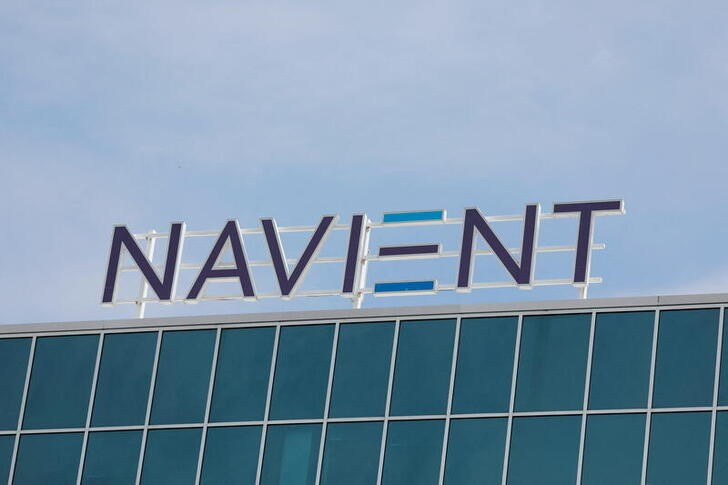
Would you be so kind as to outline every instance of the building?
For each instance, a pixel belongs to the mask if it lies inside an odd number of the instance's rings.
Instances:
[[[570,484],[728,484],[728,370],[728,350],[720,351],[728,339],[728,325],[723,324],[728,294],[545,302],[241,315],[4,326],[0,340],[0,472],[15,484],[239,484],[287,485]]]

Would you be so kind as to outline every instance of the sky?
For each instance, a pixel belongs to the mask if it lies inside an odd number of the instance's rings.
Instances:
[[[355,213],[365,212],[377,221],[385,211],[445,208],[451,217],[461,217],[465,207],[478,207],[485,214],[521,214],[528,203],[540,203],[547,213],[557,201],[625,199],[625,216],[598,218],[595,239],[608,247],[594,255],[592,273],[605,281],[590,288],[590,297],[728,292],[728,199],[725,188],[728,177],[728,3],[722,0],[625,2],[521,1],[284,2],[224,1],[73,2],[4,0],[0,5],[0,323],[133,318],[134,306],[99,306],[113,224],[126,224],[133,232],[166,231],[171,221],[184,220],[190,230],[220,230],[227,219],[238,219],[243,227],[259,227],[261,217],[274,216],[280,225],[316,225],[323,214],[339,214],[343,224]],[[148,306],[147,316],[254,312],[348,307],[346,299],[332,298]],[[574,287],[476,291],[472,293],[365,300],[364,306],[494,302],[577,297]],[[454,279],[454,260],[436,268],[423,261],[411,269],[381,270],[381,275],[433,273]],[[574,244],[576,219],[543,231],[554,244]],[[569,275],[572,262],[566,257],[536,267]],[[457,250],[457,226],[442,238],[446,250]],[[398,243],[416,242],[431,235],[409,232]],[[518,226],[498,230],[518,244]],[[302,241],[290,240],[290,255],[300,252]],[[259,279],[265,283],[272,270],[263,268]],[[197,249],[202,258],[212,239]],[[325,280],[311,273],[310,285]]]

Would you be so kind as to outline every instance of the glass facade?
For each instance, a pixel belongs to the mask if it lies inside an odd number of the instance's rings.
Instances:
[[[195,325],[188,320],[174,328],[129,325],[129,329],[83,329],[34,334],[28,330],[0,336],[0,474],[15,484],[128,484],[377,485],[590,484],[699,483],[728,484],[728,334],[721,305],[632,307],[590,311],[582,306],[575,310],[448,314],[366,318],[356,315],[344,319]]]

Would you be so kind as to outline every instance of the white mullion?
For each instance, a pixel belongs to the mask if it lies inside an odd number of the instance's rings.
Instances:
[[[281,324],[276,325],[273,348],[270,367],[268,386],[261,435],[256,475],[256,485],[260,484],[262,473],[262,468],[269,417],[275,373],[281,328]]]
[[[449,436],[449,431],[451,419],[454,388],[458,355],[461,326],[461,319],[459,316],[456,321],[451,368],[445,424],[441,457],[439,480],[439,485],[444,484],[444,478]]]
[[[19,412],[14,444],[8,478],[8,484],[12,483],[16,464],[21,434],[21,430],[24,417],[31,375],[34,359],[37,337],[33,335],[31,342],[30,350],[29,354],[23,391]]]
[[[655,376],[659,330],[660,310],[658,307],[655,311],[653,330],[653,335],[649,382],[647,407],[645,425],[645,430],[643,450],[643,459],[642,466],[641,485],[646,485],[647,472],[651,425]]]
[[[520,356],[521,337],[522,333],[523,319],[523,314],[519,314],[518,319],[514,355],[514,360],[513,364],[508,416],[506,436],[502,474],[501,485],[507,485],[508,468],[511,442],[515,402],[518,368]]]
[[[138,464],[137,465],[136,484],[140,484],[147,439],[152,407],[157,375],[159,360],[161,351],[163,332],[162,330],[158,330],[157,341],[154,358],[149,390],[147,406],[141,444],[140,448]]]
[[[395,325],[391,356],[386,400],[381,442],[380,445],[380,452],[377,479],[377,485],[381,485],[382,481],[388,427],[388,423],[390,415],[393,386],[398,348],[399,337],[401,321],[397,318]]]
[[[97,352],[89,399],[86,419],[80,458],[77,475],[77,485],[81,485],[83,470],[87,448],[89,431],[97,386],[101,357],[105,338],[105,334],[103,331],[99,336],[99,340],[97,348]]]
[[[200,441],[200,447],[198,455],[197,472],[196,470],[195,485],[199,484],[201,475],[206,438],[208,427],[211,404],[218,358],[221,335],[221,328],[217,328],[210,374],[207,398],[203,424]]]
[[[334,374],[340,328],[340,324],[338,321],[335,325],[334,339],[333,340],[331,356],[326,395],[324,413],[324,417],[322,424],[319,450],[315,483],[316,485],[320,484],[321,477],[326,434],[330,408],[330,404]]]
[[[711,424],[709,448],[709,454],[707,480],[707,485],[711,485],[712,481],[715,446],[715,440],[719,391],[721,368],[721,359],[723,340],[724,316],[724,307],[721,307],[719,313],[718,340],[716,359],[716,364],[712,406],[711,419]]]
[[[580,485],[582,480],[584,453],[586,434],[587,418],[587,414],[590,392],[590,381],[592,372],[593,354],[595,333],[596,319],[597,313],[592,311],[591,318],[587,362],[586,367],[585,386],[584,390],[582,419],[580,435],[580,440],[576,484]]]

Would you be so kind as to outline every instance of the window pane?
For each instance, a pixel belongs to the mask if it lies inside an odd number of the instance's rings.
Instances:
[[[365,324],[346,324],[340,326],[330,411],[331,417],[347,417],[380,416],[384,414],[391,358],[394,323],[367,323]]]
[[[195,482],[201,433],[200,427],[193,429],[176,429],[150,430],[148,434],[141,479],[141,484],[160,485],[166,484],[175,485],[194,484]]]
[[[321,424],[301,424],[299,425],[289,425],[269,426],[267,431],[265,452],[262,472],[261,485],[314,485],[320,442]]]
[[[590,392],[590,409],[645,408],[647,403],[654,321],[654,312],[627,312],[625,313],[602,313],[597,315],[596,324]]]
[[[112,432],[94,432],[89,434],[82,483],[92,485],[134,485],[136,478],[137,468],[142,437],[142,431],[116,431]]]
[[[434,485],[438,484],[444,432],[444,420],[427,420],[425,421],[391,421],[388,426],[382,483],[384,485]]]
[[[719,393],[719,405],[724,406],[728,406],[728,322],[728,313],[726,313],[724,319],[722,350],[722,357]]]
[[[6,435],[4,436],[0,436],[0,481],[8,479],[12,456],[15,439],[15,435]]]
[[[587,314],[568,315],[528,316],[523,319],[522,337],[516,397],[516,411],[527,411],[575,410],[583,407],[585,377],[591,316]]]
[[[625,484],[639,484],[641,480],[645,426],[645,414],[623,414],[621,415],[592,415],[588,417],[586,432],[585,452],[582,479],[582,485]]]
[[[321,481],[322,485],[337,485],[341,484],[354,485],[376,485],[382,436],[383,422],[360,422],[358,423],[332,423],[328,425],[326,438]]]
[[[445,485],[501,485],[506,434],[507,418],[489,418],[487,419],[459,419],[451,421],[449,435],[445,474]]]
[[[153,363],[156,348],[157,332],[149,333],[129,333],[107,334],[104,339],[92,420],[94,426],[142,425],[145,420]]]
[[[322,418],[323,416],[330,365],[334,329],[334,325],[314,325],[281,327],[278,357],[275,371],[273,395],[270,413],[271,419],[289,419]]]
[[[211,409],[211,422],[263,420],[275,332],[273,327],[260,328],[232,329],[222,331]]]
[[[27,338],[18,338],[14,339],[0,339],[0,430],[13,430],[17,428],[21,400],[26,377],[31,339]]]
[[[712,405],[717,345],[718,321],[718,309],[713,309],[699,310],[677,310],[661,312],[660,318],[654,391],[653,407],[708,406]]]
[[[716,430],[716,438],[714,454],[713,477],[713,485],[728,485],[728,412],[719,412],[717,415]]]
[[[430,321],[410,321],[401,323],[398,346],[391,408],[393,415],[418,415],[443,414],[446,410],[448,396],[454,339],[455,320],[432,320]]]
[[[513,422],[512,436],[508,472],[508,485],[532,485],[537,483],[552,484],[576,483],[581,423],[581,416],[551,416],[549,417],[535,417],[515,418]]]
[[[201,422],[204,418],[215,339],[215,330],[200,330],[198,331],[177,331],[165,332],[162,340],[151,420],[152,424],[187,423]]]
[[[690,483],[705,483],[707,475],[709,440],[711,415],[707,413],[654,413],[652,418],[648,460],[648,470],[647,481],[652,484],[669,485],[682,485]]]
[[[83,435],[82,433],[54,433],[52,434],[33,434],[21,436],[19,445],[18,454],[13,483],[25,485],[76,485]]]
[[[509,407],[513,368],[514,351],[517,329],[517,317],[506,317],[502,318],[462,319],[453,402],[453,413],[463,413],[506,412]]]
[[[46,337],[37,339],[33,366],[28,394],[23,427],[27,429],[40,428],[61,428],[84,427],[86,423],[89,398],[98,346],[98,334],[78,336]]]
[[[251,484],[255,483],[260,446],[261,426],[243,426],[241,427],[209,427],[207,433],[201,480],[201,484]]]

